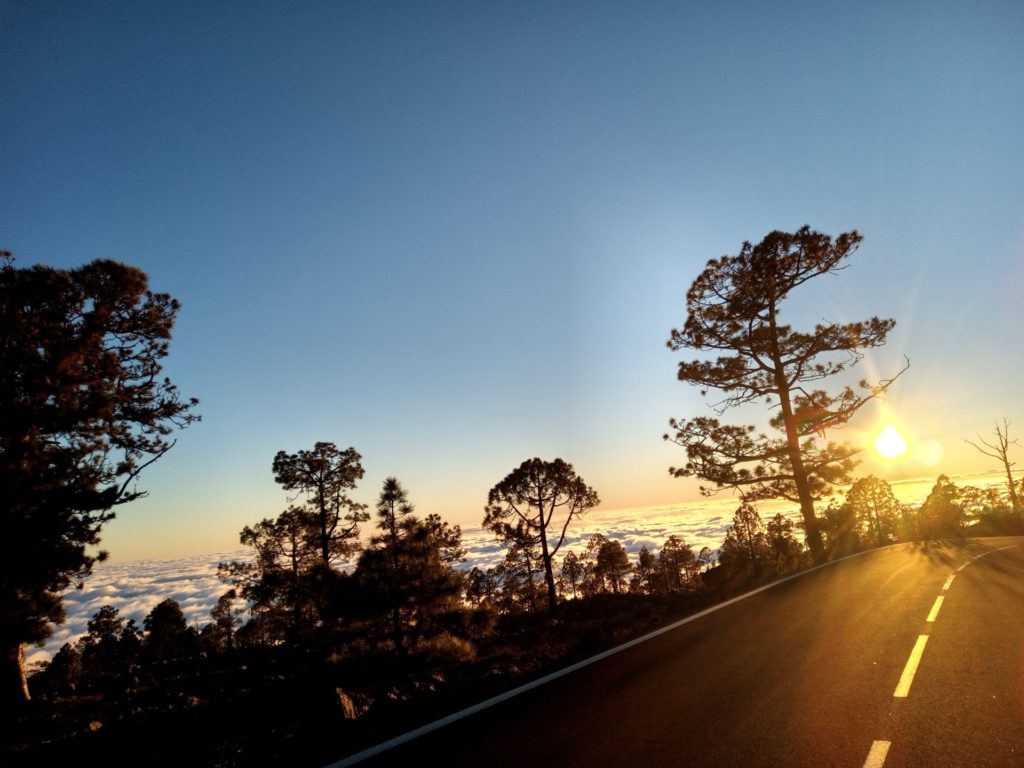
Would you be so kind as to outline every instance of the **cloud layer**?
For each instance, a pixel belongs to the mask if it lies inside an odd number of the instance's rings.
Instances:
[[[64,643],[73,642],[85,633],[87,623],[105,604],[118,608],[121,617],[134,619],[141,629],[145,617],[155,605],[167,598],[173,598],[179,603],[188,623],[201,626],[209,621],[209,613],[217,600],[231,586],[217,578],[217,563],[247,559],[251,552],[244,550],[193,556],[174,560],[152,560],[98,565],[80,590],[71,590],[65,594],[66,623],[57,627],[44,646],[26,648],[26,660],[29,665],[50,660]],[[738,503],[733,498],[713,498],[701,502],[659,507],[597,512],[584,517],[571,527],[558,559],[571,549],[581,553],[591,535],[600,534],[620,541],[632,558],[644,546],[656,553],[670,535],[679,535],[698,552],[704,545],[714,550],[719,547]],[[467,554],[463,569],[494,567],[505,558],[505,546],[495,540],[491,531],[475,528],[462,532]],[[920,504],[935,481],[930,479],[893,484],[893,488],[902,502]],[[758,504],[761,515],[765,521],[779,512],[795,520],[798,514],[792,503],[775,501]],[[997,474],[954,477],[958,484],[995,485],[1000,481]]]

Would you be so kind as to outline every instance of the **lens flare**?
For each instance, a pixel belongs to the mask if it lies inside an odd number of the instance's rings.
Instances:
[[[876,438],[874,442],[875,451],[882,457],[888,459],[894,459],[906,453],[908,449],[908,444],[904,437],[891,425],[887,425]]]

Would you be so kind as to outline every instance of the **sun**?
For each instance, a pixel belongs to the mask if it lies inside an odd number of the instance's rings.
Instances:
[[[894,459],[906,453],[908,449],[908,445],[906,439],[891,425],[887,425],[876,438],[874,442],[875,451],[882,457],[886,459]]]

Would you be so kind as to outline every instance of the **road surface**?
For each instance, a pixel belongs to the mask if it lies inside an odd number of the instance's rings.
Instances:
[[[362,765],[512,766],[522,768],[585,766],[716,766],[848,766],[858,768],[1024,766],[1024,537],[970,540],[957,544],[901,544],[841,561],[773,587],[567,675],[363,761]]]

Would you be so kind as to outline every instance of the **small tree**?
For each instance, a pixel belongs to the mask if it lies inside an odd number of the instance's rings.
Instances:
[[[275,519],[267,518],[254,525],[242,529],[239,542],[255,551],[253,559],[220,564],[218,570],[220,577],[234,585],[242,599],[249,603],[252,620],[262,625],[258,634],[250,628],[249,634],[275,642],[309,635],[320,619],[320,611],[316,602],[315,573],[322,564],[318,522],[306,509],[291,506]]]
[[[858,519],[860,530],[863,534],[872,539],[877,546],[889,543],[895,536],[900,505],[888,483],[872,475],[857,479],[847,493],[845,502]]]
[[[884,392],[894,379],[872,386],[860,381],[860,392],[848,386],[834,394],[813,388],[814,383],[844,372],[863,358],[863,350],[883,345],[895,322],[874,317],[862,322],[816,326],[813,332],[798,332],[781,322],[781,306],[791,292],[815,276],[839,272],[862,239],[855,230],[834,239],[804,227],[794,233],[774,231],[755,246],[745,241],[738,255],[710,261],[686,294],[687,318],[682,330],[673,330],[667,346],[674,351],[690,349],[720,354],[715,360],[697,360],[679,363],[678,380],[725,392],[725,398],[716,405],[717,412],[763,400],[779,409],[770,424],[783,432],[779,438],[757,433],[754,426],[728,426],[711,417],[669,421],[674,434],[663,436],[687,449],[687,464],[669,471],[680,477],[695,476],[712,484],[701,489],[708,496],[723,488],[735,488],[749,501],[780,497],[799,502],[809,547],[816,561],[825,555],[813,504],[833,485],[847,482],[859,448],[843,444],[819,444],[827,429],[840,429],[866,402]]]
[[[1009,451],[1012,446],[1020,446],[1019,439],[1009,439],[1009,420],[1004,417],[1002,427],[997,422],[994,426],[996,435],[995,443],[988,442],[978,434],[978,443],[965,438],[967,443],[986,456],[996,459],[1001,463],[1006,474],[1009,499],[1013,511],[1024,512],[1012,474],[1012,468],[1016,463],[1009,460]],[[1024,478],[1020,483],[1024,488]]]
[[[235,606],[238,598],[235,590],[231,589],[222,594],[210,613],[211,621],[200,631],[200,639],[205,648],[215,653],[221,653],[229,651],[235,647],[235,639],[237,627],[242,622],[239,618],[239,611]]]
[[[103,607],[87,622],[87,634],[79,640],[78,649],[81,659],[81,667],[84,677],[93,682],[112,677],[127,671],[131,664],[137,660],[139,648],[138,631],[133,621],[125,622],[115,607],[108,605]]]
[[[627,554],[620,541],[612,539],[604,542],[598,550],[595,565],[595,573],[602,581],[610,586],[613,593],[618,595],[622,590],[626,581],[626,577],[632,569]]]
[[[403,593],[407,578],[403,578],[403,534],[410,532],[408,526],[403,529],[403,521],[413,513],[414,509],[408,500],[407,493],[395,477],[387,477],[377,503],[377,528],[383,532],[372,541],[384,556],[386,573],[383,579],[383,590],[390,605],[392,628],[392,636],[396,651],[401,654],[404,650],[403,637],[402,605],[406,599]],[[369,562],[368,553],[364,552],[361,566],[365,570]]]
[[[584,597],[591,597],[606,592],[606,583],[598,567],[597,560],[600,550],[609,541],[604,534],[597,533],[590,536],[585,549],[580,559],[584,570],[583,580],[581,590]]]
[[[829,557],[834,559],[852,554],[859,551],[861,547],[859,528],[859,523],[855,509],[850,504],[832,498],[825,510],[822,522],[825,534],[825,546]]]
[[[524,462],[489,492],[483,526],[494,531],[501,540],[510,541],[513,532],[517,530],[534,541],[539,548],[541,568],[547,585],[548,605],[553,608],[558,599],[552,561],[565,540],[567,529],[571,522],[599,503],[598,494],[577,475],[571,464],[559,459],[549,462],[534,458]],[[514,521],[515,526],[510,526],[509,520]]]
[[[537,569],[539,558],[534,538],[525,533],[524,527],[521,523],[515,527],[508,526],[501,537],[509,544],[505,560],[494,569],[494,577],[500,588],[498,599],[499,609],[505,613],[514,613],[522,611],[537,612],[540,593],[538,582],[540,576]]]
[[[698,568],[698,573],[705,573],[711,569],[714,565],[716,560],[715,554],[708,546],[702,547],[697,556]]]
[[[573,599],[577,598],[577,590],[578,586],[583,580],[585,573],[585,567],[574,551],[568,551],[563,559],[561,574],[562,581],[570,587]]]
[[[659,578],[658,560],[644,544],[638,553],[637,560],[630,583],[630,591],[642,594],[656,594],[659,590]]]
[[[351,556],[358,548],[359,524],[370,519],[364,505],[355,502],[346,495],[364,475],[360,454],[351,447],[342,452],[331,442],[317,442],[311,451],[301,450],[293,455],[280,450],[274,458],[272,467],[275,479],[286,491],[296,491],[297,497],[304,496],[306,500],[302,508],[315,523],[321,560],[324,567],[329,567],[337,560]]]
[[[487,607],[494,603],[498,588],[492,569],[484,570],[474,565],[466,575],[465,590],[466,601],[476,608]]]
[[[732,525],[727,529],[719,560],[729,577],[735,580],[741,580],[752,577],[758,579],[765,573],[765,565],[770,558],[764,525],[755,507],[749,502],[745,501],[740,506],[734,516]]]
[[[99,544],[102,527],[114,517],[113,508],[145,496],[135,485],[142,471],[173,447],[169,434],[197,420],[195,399],[182,400],[170,380],[160,376],[179,303],[167,294],[150,292],[142,270],[104,259],[70,271],[40,266],[17,269],[10,252],[0,252],[0,520],[7,540],[15,543],[0,560],[0,658],[3,664],[3,696],[12,702],[29,699],[24,668],[24,644],[48,638],[52,624],[64,622],[61,592],[84,579],[105,553],[90,549]]]
[[[780,576],[797,570],[800,566],[803,552],[803,548],[793,533],[793,522],[777,513],[766,525],[766,538],[772,559],[774,571]]]
[[[950,536],[962,536],[965,522],[965,512],[961,503],[960,490],[946,475],[940,475],[918,512],[918,524],[922,535],[926,538],[936,538]]]
[[[375,597],[374,602],[387,613],[390,637],[397,653],[402,654],[422,637],[440,632],[438,617],[460,611],[464,580],[453,566],[464,557],[465,551],[461,544],[461,528],[444,523],[438,515],[429,515],[424,521],[415,517],[406,492],[394,477],[386,478],[377,506],[379,535],[372,538],[369,547],[363,551],[356,568],[356,577]]]
[[[83,677],[83,667],[80,653],[78,649],[69,643],[64,643],[43,672],[43,683],[48,690],[54,693],[64,695],[75,691]]]
[[[698,575],[698,564],[692,548],[680,535],[672,534],[666,541],[659,552],[658,561],[663,576],[665,592],[673,593],[679,592],[694,585]]]
[[[198,638],[194,630],[188,626],[179,604],[171,597],[156,605],[144,620],[145,635],[143,645],[150,658],[156,661],[168,661],[187,657],[195,653]]]

